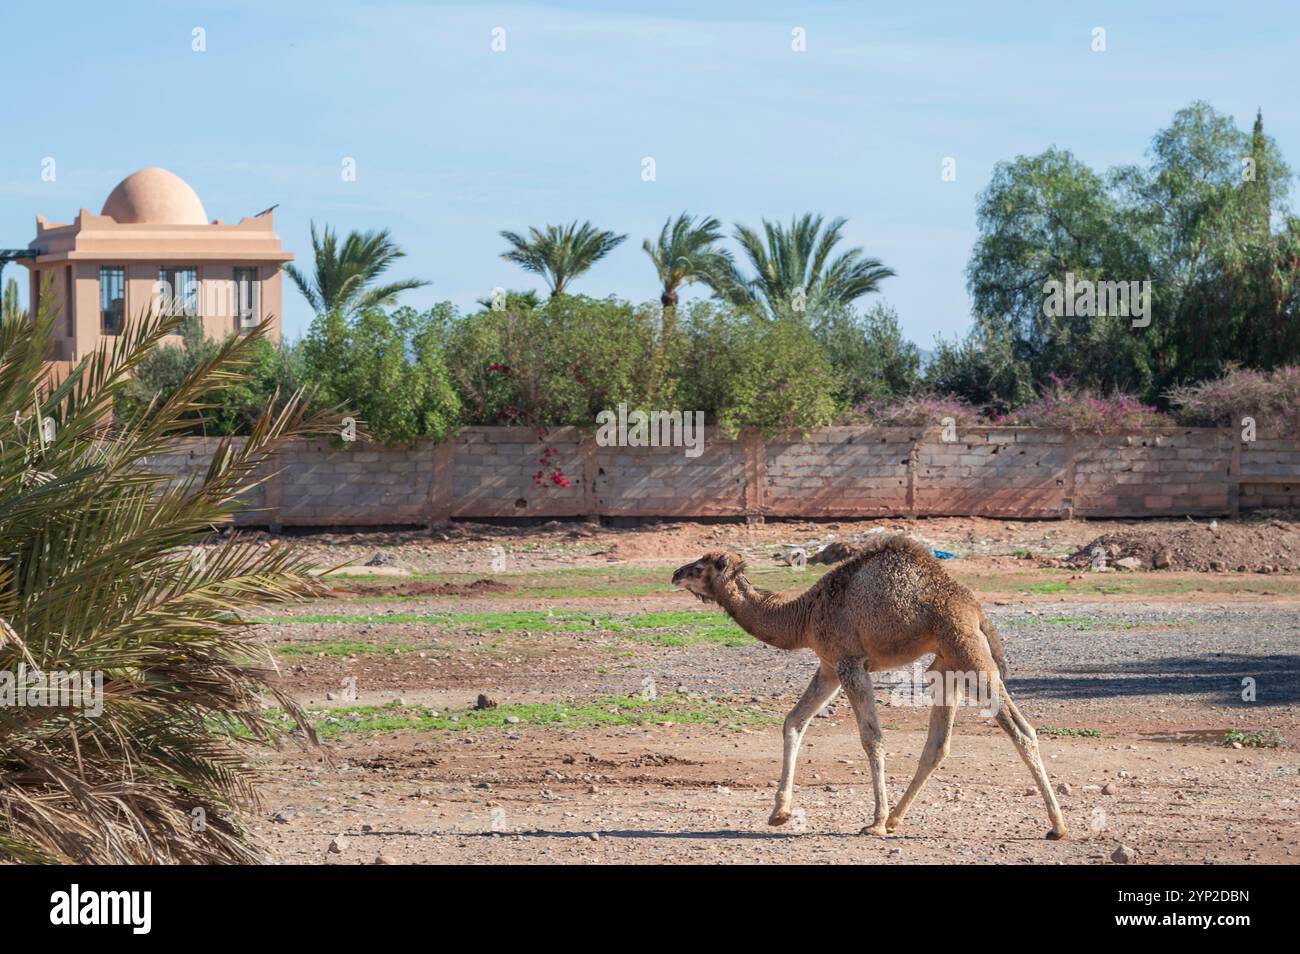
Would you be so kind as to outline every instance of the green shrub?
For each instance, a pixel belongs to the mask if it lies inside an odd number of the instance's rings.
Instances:
[[[878,303],[864,314],[846,306],[836,307],[811,318],[814,335],[825,352],[836,377],[836,399],[849,406],[856,406],[865,401],[912,394],[919,385],[920,356],[917,347],[903,338],[895,309]]]
[[[1031,401],[1035,398],[1031,367],[1021,354],[1014,328],[1006,321],[977,317],[975,326],[965,338],[958,342],[940,341],[924,377],[925,390],[935,393],[952,395],[972,405],[989,406],[1004,411]]]
[[[756,428],[766,433],[801,432],[832,422],[839,409],[836,399],[837,382],[829,360],[809,326],[801,320],[768,318],[756,312],[705,301],[691,307],[685,330],[687,345],[676,388],[683,410],[704,410],[707,419],[731,435],[745,428]]]
[[[317,404],[336,405],[361,419],[371,437],[384,444],[410,444],[424,438],[441,442],[453,432],[459,421],[460,403],[443,357],[442,334],[452,308],[445,304],[423,313],[404,306],[390,313],[378,308],[364,309],[349,320],[336,312],[321,315],[314,321],[302,345],[303,373]]]
[[[488,309],[449,323],[446,333],[448,362],[463,409],[464,423],[543,426],[593,426],[597,412],[625,402],[631,406],[658,408],[666,398],[660,385],[661,363],[656,356],[656,340],[659,318],[657,305],[634,306],[618,300],[565,295],[531,308],[509,301],[501,311]]]
[[[182,433],[193,435],[226,436],[247,434],[252,424],[267,410],[278,387],[281,395],[286,396],[296,390],[301,372],[300,363],[290,349],[259,338],[251,342],[246,351],[246,363],[240,380],[229,382],[202,395],[203,407],[185,410],[179,418],[189,424]],[[198,322],[186,321],[178,343],[170,339],[149,352],[114,398],[115,413],[123,421],[138,421],[154,401],[169,398],[190,374],[217,354],[223,344],[205,337]]]

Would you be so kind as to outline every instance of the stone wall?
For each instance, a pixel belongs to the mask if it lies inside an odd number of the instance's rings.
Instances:
[[[1238,505],[1242,508],[1251,509],[1264,507],[1293,508],[1300,507],[1300,441],[1280,435],[1260,432],[1254,442],[1238,444],[1240,485]],[[1230,437],[1236,437],[1235,432],[1229,432]]]
[[[1232,512],[1235,487],[1233,460],[1234,432],[1225,428],[1152,429],[1139,434],[1080,437],[1075,446],[1075,516],[1121,516],[1218,515]]]
[[[1064,517],[1070,508],[1069,477],[1071,466],[1069,435],[1063,432],[1023,428],[979,428],[959,430],[954,441],[944,441],[940,432],[931,430],[918,439],[915,513],[927,515],[976,515],[1021,517]]]
[[[906,512],[909,496],[912,445],[922,432],[917,429],[897,428],[865,429],[838,427],[821,429],[797,440],[765,442],[764,447],[760,510],[775,516],[840,516],[853,514],[886,516]]]
[[[423,524],[430,521],[434,460],[429,447],[388,448],[375,444],[337,446],[328,442],[311,441],[289,443],[276,454],[275,467],[278,473],[267,490],[276,520],[269,521],[288,526]]]
[[[1035,518],[1227,515],[1245,507],[1300,506],[1300,440],[1272,434],[1244,444],[1234,430],[1207,428],[1153,429],[1127,435],[1080,435],[1052,429],[991,427],[961,429],[947,442],[939,428],[824,428],[802,437],[767,438],[748,433],[732,439],[708,428],[702,455],[690,459],[680,447],[601,447],[590,432],[558,427],[542,437],[528,428],[468,427],[452,441],[393,449],[370,444],[290,443],[277,452],[274,475],[253,493],[237,520],[240,524],[282,526],[432,525],[452,518],[609,516],[720,517],[874,517],[916,515],[974,515]],[[201,472],[216,442],[189,438],[151,464],[176,476]]]

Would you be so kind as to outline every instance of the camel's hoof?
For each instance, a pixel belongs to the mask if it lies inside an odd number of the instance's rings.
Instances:
[[[889,818],[886,824],[886,832],[889,834],[893,834],[901,827],[902,819],[896,818]]]
[[[768,824],[772,826],[780,826],[786,824],[792,816],[790,810],[774,809],[768,820]]]
[[[1059,830],[1055,829],[1050,830],[1045,836],[1047,840],[1064,840],[1068,838],[1068,830],[1063,828]]]
[[[887,832],[885,823],[879,823],[863,827],[858,834],[867,835],[885,836]]]

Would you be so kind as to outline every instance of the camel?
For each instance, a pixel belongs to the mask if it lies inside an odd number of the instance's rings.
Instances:
[[[921,788],[948,753],[960,691],[938,691],[931,708],[928,735],[915,775],[903,796],[890,814],[884,769],[884,747],[870,673],[894,669],[934,652],[933,672],[944,674],[943,686],[980,684],[990,686],[996,718],[1030,771],[1046,805],[1051,826],[1047,839],[1067,838],[1067,828],[1040,756],[1035,730],[1014,705],[1005,686],[1006,669],[1000,639],[972,593],[953,579],[927,547],[902,534],[879,536],[798,596],[783,596],[755,588],[746,577],[744,560],[733,552],[713,551],[675,571],[672,580],[704,601],[717,603],[745,630],[764,643],[786,650],[812,649],[821,666],[784,722],[781,776],[769,824],[782,825],[790,819],[797,756],[804,733],[813,717],[843,689],[852,705],[870,768],[875,801],[874,818],[860,833],[882,836],[896,832]]]

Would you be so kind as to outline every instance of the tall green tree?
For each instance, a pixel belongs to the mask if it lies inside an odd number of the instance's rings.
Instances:
[[[19,298],[19,289],[17,281],[11,277],[6,281],[3,292],[2,302],[0,302],[0,313],[4,320],[15,320],[26,317],[26,311],[20,307]]]
[[[1056,149],[999,164],[979,199],[977,218],[980,233],[966,273],[975,312],[1009,324],[1017,360],[1025,361],[1040,386],[1052,372],[1099,393],[1122,389],[1155,401],[1170,386],[1217,374],[1230,361],[1268,368],[1300,359],[1300,326],[1294,265],[1300,261],[1300,230],[1286,216],[1290,172],[1274,142],[1265,134],[1260,114],[1251,133],[1200,101],[1180,111],[1152,139],[1146,163],[1097,173],[1066,151]],[[1064,281],[1069,273],[1076,281],[1150,283],[1148,319],[1136,326],[1122,314],[1049,314],[1045,282]],[[1276,235],[1271,224],[1279,219],[1287,224]]]
[[[735,236],[754,271],[748,278],[735,271],[723,293],[735,303],[745,305],[757,302],[764,304],[772,317],[801,317],[808,312],[835,305],[847,305],[868,294],[877,291],[881,282],[896,273],[876,259],[866,256],[861,248],[853,248],[832,257],[847,219],[837,218],[824,225],[822,215],[805,214],[792,220],[788,228],[763,219],[763,235],[744,225],[736,226]]]
[[[729,252],[717,247],[723,238],[721,223],[713,216],[697,220],[683,211],[677,218],[666,221],[656,242],[645,239],[643,249],[654,264],[662,289],[660,299],[667,323],[671,309],[675,315],[679,291],[683,285],[699,282],[708,285],[716,291],[724,291],[729,288],[734,274],[734,260]]]
[[[1066,150],[1050,149],[1039,155],[997,164],[990,185],[979,196],[976,213],[980,234],[967,269],[968,286],[976,313],[1005,324],[1015,356],[1040,378],[1053,371],[1104,391],[1116,388],[1127,390],[1150,383],[1138,378],[1131,350],[1147,348],[1145,340],[1124,318],[1083,313],[1081,309],[1048,314],[1045,301],[1047,282],[1118,280],[1140,280],[1150,275],[1144,248],[1122,217],[1122,209],[1103,178]],[[986,324],[965,346],[944,349],[945,360],[980,344],[1003,343],[1003,335]]]
[[[327,225],[319,235],[313,221],[310,228],[315,272],[309,277],[292,264],[285,264],[284,269],[318,316],[335,310],[346,316],[369,309],[394,305],[402,292],[429,285],[428,281],[415,278],[377,284],[377,280],[395,262],[406,254],[392,239],[389,230],[352,231],[340,242],[337,234]]]
[[[500,257],[533,273],[541,275],[548,284],[552,298],[558,298],[565,293],[569,284],[625,241],[628,236],[598,229],[588,221],[581,224],[575,221],[566,225],[547,225],[544,232],[532,227],[526,237],[510,230],[499,233],[512,247]]]

